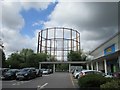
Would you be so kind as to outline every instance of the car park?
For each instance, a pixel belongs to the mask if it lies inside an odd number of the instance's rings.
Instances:
[[[21,69],[21,71],[17,73],[16,74],[16,80],[28,80],[36,77],[36,69],[34,68],[25,68]]]
[[[0,68],[0,78],[1,80],[4,79],[4,74],[10,69],[8,68]]]
[[[36,76],[38,77],[42,77],[42,70],[38,69],[36,69]]]
[[[8,71],[4,73],[3,78],[3,80],[11,80],[16,79],[16,73],[19,72],[19,69],[9,69]]]
[[[81,77],[86,76],[84,75],[94,74],[98,74],[103,76],[104,75],[101,71],[93,70],[82,70],[79,74],[78,79]]]

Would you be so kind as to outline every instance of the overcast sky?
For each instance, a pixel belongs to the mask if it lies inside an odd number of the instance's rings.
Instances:
[[[81,35],[81,48],[85,50],[86,51],[90,51],[94,49],[99,45],[109,38],[113,36],[118,30],[118,3],[116,2],[61,2],[61,0],[57,1],[59,2],[55,2],[55,0],[51,0],[54,2],[23,2],[19,0],[19,2],[6,2],[6,0],[1,1],[2,10],[1,19],[0,21],[2,21],[0,26],[1,30],[0,38],[2,38],[4,44],[4,48],[6,55],[10,55],[13,52],[19,51],[23,48],[30,48],[34,50],[36,53],[37,47],[37,35],[40,30],[49,27],[56,27],[60,26],[74,29],[79,31]]]

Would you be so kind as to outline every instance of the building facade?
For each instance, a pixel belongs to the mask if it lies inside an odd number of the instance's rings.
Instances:
[[[87,69],[99,70],[105,72],[106,74],[109,73],[113,73],[119,71],[120,71],[120,33],[118,33],[112,37],[108,40],[102,44],[94,50],[91,52],[90,53],[91,56],[93,56],[93,59],[88,61],[87,64]]]

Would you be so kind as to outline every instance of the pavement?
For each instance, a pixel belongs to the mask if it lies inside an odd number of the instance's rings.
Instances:
[[[52,74],[46,75],[42,75],[44,76],[40,77],[26,81],[18,81],[14,80],[6,81],[2,81],[2,87],[3,89],[1,90],[18,90],[16,89],[21,90],[21,89],[24,90],[30,90],[30,89],[34,90],[38,90],[51,88],[54,89],[58,88],[65,89],[65,90],[68,89],[73,89],[71,90],[78,88],[77,85],[77,83],[74,78],[73,78],[71,73],[63,72],[57,72]]]

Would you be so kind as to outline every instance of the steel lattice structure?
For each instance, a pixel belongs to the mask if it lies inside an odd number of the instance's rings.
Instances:
[[[74,50],[72,51],[76,51],[80,50],[80,33],[76,30],[70,28],[58,27],[55,27],[51,28],[47,28],[43,30],[41,30],[38,34],[38,42],[37,53],[46,52],[44,53],[49,53],[50,55],[54,55],[57,59],[58,60],[64,61],[67,60],[67,55],[69,51]]]

